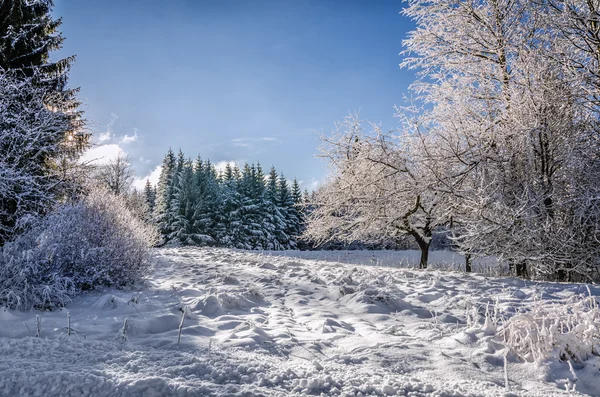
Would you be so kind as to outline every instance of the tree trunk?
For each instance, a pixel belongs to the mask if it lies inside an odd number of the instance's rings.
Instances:
[[[418,244],[421,251],[420,261],[419,266],[420,269],[426,269],[428,265],[428,258],[430,242],[423,239],[419,237],[420,238],[416,238]]]
[[[465,268],[467,273],[471,273],[472,271],[472,261],[471,254],[466,254],[465,257]]]
[[[529,277],[527,266],[526,262],[524,261],[517,263],[516,263],[512,260],[509,261],[509,267],[512,275],[513,274],[514,274],[518,277],[528,279]]]

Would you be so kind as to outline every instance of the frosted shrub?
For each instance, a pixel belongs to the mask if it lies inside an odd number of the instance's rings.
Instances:
[[[145,275],[149,268],[148,256],[150,247],[157,241],[156,231],[131,214],[123,200],[103,189],[97,189],[79,203],[64,205],[41,221],[30,231],[13,242],[6,244],[0,254],[0,304],[13,308],[50,308],[63,305],[75,293],[100,286],[121,286],[132,283]]]
[[[600,356],[600,310],[595,297],[588,297],[576,296],[560,302],[543,303],[537,303],[532,311],[513,316],[504,323],[499,335],[504,335],[506,345],[515,354],[527,361],[536,362],[549,358],[557,358],[563,361],[572,361],[581,363],[593,355]]]

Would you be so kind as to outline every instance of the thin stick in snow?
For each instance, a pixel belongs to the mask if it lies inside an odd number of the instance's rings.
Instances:
[[[36,315],[36,326],[37,330],[36,333],[36,337],[41,337],[41,328],[42,326],[41,321],[41,317],[38,315]]]
[[[71,333],[70,320],[70,314],[71,313],[67,312],[67,334],[70,338]]]
[[[508,377],[508,355],[509,349],[510,348],[506,347],[504,353],[504,374],[505,388],[508,390],[510,390]]]
[[[184,322],[185,317],[185,313],[186,311],[184,307],[182,310],[182,316],[181,321],[179,325],[178,332],[178,345],[180,342],[181,334]]]

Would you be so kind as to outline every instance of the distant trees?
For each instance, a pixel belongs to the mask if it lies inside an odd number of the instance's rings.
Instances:
[[[97,178],[100,183],[106,186],[107,189],[116,195],[123,195],[129,192],[131,189],[134,178],[134,171],[131,165],[131,161],[124,153],[119,153],[117,157],[108,161],[107,163],[98,167],[98,173]]]
[[[228,164],[220,174],[209,160],[203,160],[199,157],[194,161],[187,159],[181,150],[177,156],[170,149],[163,160],[161,173],[156,190],[153,218],[160,231],[165,243],[185,245],[202,245],[220,246],[250,249],[290,249],[297,248],[297,240],[302,230],[303,217],[300,206],[302,198],[297,181],[290,187],[284,176],[278,175],[274,167],[266,177],[260,164],[245,164],[242,169]],[[152,205],[151,187],[146,187],[146,194],[148,205]]]

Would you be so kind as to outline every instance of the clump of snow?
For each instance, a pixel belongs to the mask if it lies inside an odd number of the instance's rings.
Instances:
[[[530,311],[516,315],[510,318],[502,325],[500,332],[510,350],[524,360],[531,362],[538,362],[548,359],[559,359],[563,361],[573,361],[582,364],[592,356],[600,356],[600,311],[596,298],[592,296],[572,296],[558,302],[536,302]]]

